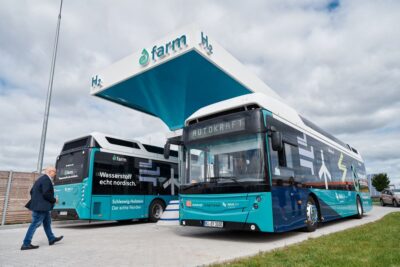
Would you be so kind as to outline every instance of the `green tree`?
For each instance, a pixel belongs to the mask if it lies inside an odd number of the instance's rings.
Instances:
[[[372,184],[376,189],[376,190],[380,192],[387,188],[388,187],[390,183],[390,179],[388,177],[386,173],[378,173],[380,174],[375,174],[372,179]]]

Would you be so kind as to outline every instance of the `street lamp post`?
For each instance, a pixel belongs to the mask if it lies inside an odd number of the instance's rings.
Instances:
[[[55,65],[57,53],[59,34],[60,29],[61,15],[63,0],[61,0],[58,18],[58,20],[54,45],[50,75],[47,93],[46,103],[44,116],[42,132],[41,139],[40,148],[37,167],[37,172],[40,173],[42,169],[43,165],[43,159],[45,147],[48,120],[50,108],[51,97],[53,84]]]

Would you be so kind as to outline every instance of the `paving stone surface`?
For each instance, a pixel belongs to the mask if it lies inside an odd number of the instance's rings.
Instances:
[[[277,234],[230,231],[192,227],[170,226],[157,226],[156,224],[136,222],[126,225],[122,225],[112,222],[90,224],[86,222],[69,224],[54,224],[53,231],[56,235],[64,235],[64,239],[53,246],[49,246],[42,227],[37,230],[32,243],[41,246],[37,250],[21,251],[20,247],[28,226],[29,225],[0,227],[0,266],[196,266],[213,263],[256,254],[261,251],[267,251],[306,240],[364,224],[378,220],[388,213],[400,210],[400,208],[374,206],[373,210],[365,215],[361,220],[349,218],[323,224],[316,232],[308,233],[297,231]]]

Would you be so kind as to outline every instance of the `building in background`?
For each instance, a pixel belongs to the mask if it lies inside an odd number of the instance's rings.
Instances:
[[[369,174],[367,175],[369,190],[370,188],[370,193],[371,197],[378,196],[380,195],[380,192],[376,190],[376,189],[372,184],[372,178],[377,174]]]

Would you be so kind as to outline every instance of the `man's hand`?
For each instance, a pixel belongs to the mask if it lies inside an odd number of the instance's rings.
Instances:
[[[55,197],[56,201],[55,203],[58,204],[59,200],[57,196],[56,199]]]

